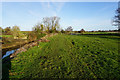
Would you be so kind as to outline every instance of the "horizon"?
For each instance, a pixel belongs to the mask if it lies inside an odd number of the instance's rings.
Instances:
[[[2,24],[2,28],[11,27],[15,25],[19,26],[22,32],[23,31],[31,31],[35,24],[40,23],[42,20],[42,18],[47,17],[56,16],[60,17],[60,27],[65,30],[67,27],[72,26],[74,31],[78,31],[82,29],[82,27],[85,31],[89,31],[106,30],[116,30],[117,28],[117,26],[112,26],[112,20],[116,13],[115,12],[118,6],[118,3],[116,2],[3,2],[2,5],[2,22],[4,23],[0,24],[1,26]]]

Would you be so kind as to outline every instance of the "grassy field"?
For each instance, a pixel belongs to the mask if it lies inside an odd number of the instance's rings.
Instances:
[[[78,34],[120,34],[120,33],[116,32],[86,32],[82,33],[75,33]]]
[[[119,73],[120,68],[119,63],[120,59],[117,57],[120,57],[120,56],[118,53],[118,44],[120,41],[120,36],[110,35],[70,35],[59,34],[48,39],[52,40],[49,42],[42,42],[38,45],[40,46],[36,46],[30,49],[26,52],[18,54],[16,58],[12,59],[13,60],[6,62],[8,63],[3,64],[3,79],[6,78],[15,78],[19,79],[26,78],[70,78],[107,78],[111,79],[116,78],[120,78]]]
[[[11,35],[0,35],[0,37],[14,37]]]

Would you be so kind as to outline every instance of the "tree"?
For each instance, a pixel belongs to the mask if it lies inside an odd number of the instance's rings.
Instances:
[[[43,24],[40,23],[40,24],[35,25],[35,27],[33,27],[33,31],[36,33],[40,34],[43,30],[44,26],[43,28]]]
[[[4,31],[2,27],[0,27],[0,34],[1,36]]]
[[[2,27],[0,27],[0,30],[2,30]]]
[[[10,27],[6,27],[4,30],[4,33],[8,35],[11,35],[11,28]]]
[[[31,35],[33,36],[35,33],[38,39],[40,37],[42,33],[44,28],[43,24],[39,23],[37,25],[36,24],[34,28],[33,26],[33,32],[28,35],[32,36]]]
[[[73,29],[70,25],[65,31],[73,31]]]
[[[114,26],[118,26],[118,30],[120,31],[120,0],[118,3],[118,9],[116,10],[116,14],[113,20],[113,24]]]
[[[60,25],[59,22],[60,18],[55,16],[53,17],[50,18],[50,19],[52,23],[51,26],[53,31],[57,31],[58,30]]]
[[[15,38],[19,38],[20,36],[20,28],[17,26],[13,26],[12,29],[12,33],[14,37]]]
[[[62,28],[61,33],[65,33],[65,32]]]
[[[60,18],[56,16],[52,16],[54,17],[47,17],[43,18],[43,22],[45,29],[48,33],[50,32],[54,32],[58,30],[60,25],[59,22]]]
[[[36,32],[35,34],[32,30],[31,32],[29,32],[27,37],[29,41],[32,41],[37,39],[37,37]]]
[[[46,31],[49,32],[50,28],[50,18],[46,17],[44,18],[43,19],[43,23]]]
[[[0,26],[0,35],[2,35],[2,28]]]

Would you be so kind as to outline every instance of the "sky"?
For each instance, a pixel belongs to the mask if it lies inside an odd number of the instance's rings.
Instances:
[[[86,30],[86,31],[97,30],[113,30],[118,28],[116,26],[112,26],[112,20],[116,13],[115,12],[115,11],[118,7],[118,3],[116,2],[2,2],[2,25],[0,22],[0,26],[2,26],[2,28],[11,27],[12,27],[15,25],[19,26],[21,31],[31,31],[34,26],[38,23],[42,22],[42,19],[45,17],[57,16],[60,17],[60,26],[62,29],[66,29],[67,27],[71,26],[74,28],[72,29],[77,31],[82,29],[82,28]]]

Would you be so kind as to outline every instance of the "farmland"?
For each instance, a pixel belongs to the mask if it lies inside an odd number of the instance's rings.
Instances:
[[[119,63],[120,59],[117,57],[120,57],[120,56],[118,53],[118,44],[120,41],[120,37],[117,35],[73,35],[59,34],[48,39],[51,41],[49,42],[40,42],[39,45],[29,49],[27,52],[24,52],[17,55],[17,57],[6,63],[2,65],[3,67],[3,79],[8,78],[12,79],[13,78],[21,79],[26,78],[85,78],[89,79],[96,78],[106,78],[111,79],[116,78],[120,78],[119,74],[119,70],[120,68]],[[6,57],[9,58],[9,57],[10,56]]]

